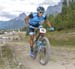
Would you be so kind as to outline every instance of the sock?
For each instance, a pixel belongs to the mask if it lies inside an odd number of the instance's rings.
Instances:
[[[33,46],[30,46],[31,52],[33,52]]]

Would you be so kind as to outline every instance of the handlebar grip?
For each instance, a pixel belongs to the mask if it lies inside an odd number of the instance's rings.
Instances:
[[[49,30],[49,31],[53,32],[51,31],[55,31],[55,28],[54,27],[50,27]]]

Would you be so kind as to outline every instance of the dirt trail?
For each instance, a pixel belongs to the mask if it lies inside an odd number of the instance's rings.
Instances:
[[[65,49],[66,50],[59,48],[52,48],[52,54],[50,60],[48,64],[44,66],[40,65],[38,61],[36,60],[38,59],[34,60],[31,58],[30,57],[28,51],[29,49],[27,43],[26,45],[20,46],[15,46],[15,51],[17,58],[17,60],[29,69],[75,69],[75,53],[74,55],[75,51],[75,50],[69,51],[71,50],[67,50]]]
[[[8,42],[7,40],[8,44],[9,42],[10,44],[14,49],[14,53],[16,57],[17,62],[18,60],[19,65],[23,65],[22,64],[27,68],[22,68],[25,69],[75,69],[75,49],[74,47],[72,51],[69,47],[68,49],[59,47],[54,47],[53,46],[52,51],[49,63],[48,64],[44,66],[40,65],[37,59],[35,60],[32,59],[29,55],[29,47],[28,43],[23,42],[25,43],[21,43],[21,41],[17,42],[19,41],[14,42],[16,41]],[[13,44],[15,43],[20,43],[18,44]],[[20,68],[18,69],[23,69],[21,68]],[[65,45],[64,47],[66,47]]]

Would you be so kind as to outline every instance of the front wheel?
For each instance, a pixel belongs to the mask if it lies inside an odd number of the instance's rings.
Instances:
[[[51,52],[50,48],[51,49],[50,43],[47,37],[43,37],[41,41],[42,41],[43,46],[40,46],[43,48],[39,49],[38,53],[39,57],[38,57],[40,64],[45,65],[48,63],[50,55],[50,50]]]

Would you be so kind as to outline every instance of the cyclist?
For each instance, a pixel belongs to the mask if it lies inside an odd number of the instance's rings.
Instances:
[[[47,21],[45,22],[50,28],[51,30],[51,24],[47,18],[48,17],[44,14],[45,10],[44,7],[40,6],[37,8],[37,12],[36,13],[32,13],[24,18],[24,20],[26,24],[29,28],[29,32],[30,38],[29,42],[30,46],[30,56],[34,57],[32,56],[34,56],[33,49],[33,43],[35,32],[35,28],[38,28],[39,27],[41,22],[43,21]]]

